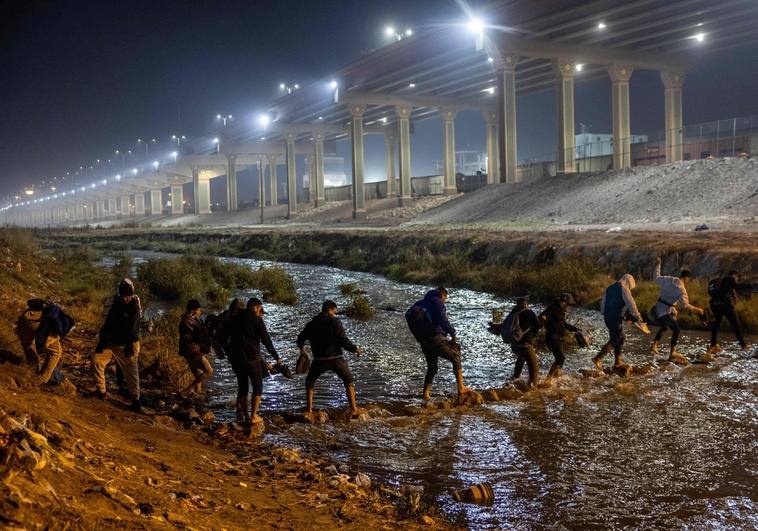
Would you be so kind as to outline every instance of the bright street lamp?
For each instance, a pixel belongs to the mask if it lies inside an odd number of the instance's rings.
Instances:
[[[259,125],[263,128],[265,128],[270,124],[271,120],[270,116],[264,113],[259,115],[257,120]]]
[[[392,26],[387,26],[384,32],[386,37],[393,38],[397,41],[399,41],[405,38],[409,37],[413,35],[413,29],[408,28],[404,31],[399,32]]]
[[[230,114],[227,115],[217,114],[216,118],[222,121],[224,126],[226,127],[228,119],[230,122],[233,118],[234,117]]]
[[[286,91],[288,95],[289,94],[290,94],[294,91],[299,89],[300,88],[299,84],[295,84],[291,86],[284,83],[280,83],[279,87],[281,91]]]
[[[217,137],[213,139],[213,142],[216,146],[216,152],[219,153],[220,153],[220,139]]]

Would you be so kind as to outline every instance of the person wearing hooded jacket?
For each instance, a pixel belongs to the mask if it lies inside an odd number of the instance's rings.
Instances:
[[[127,278],[119,283],[116,295],[113,300],[104,323],[99,334],[99,341],[91,360],[97,388],[91,395],[103,399],[107,397],[106,388],[105,369],[113,359],[122,371],[126,380],[127,388],[132,400],[131,408],[135,411],[141,412],[138,358],[140,350],[139,336],[141,313],[141,306],[132,281]]]
[[[615,358],[614,368],[628,369],[622,357],[622,348],[625,341],[624,325],[625,317],[627,313],[631,316],[632,321],[636,323],[645,333],[649,333],[635,302],[631,292],[636,288],[636,282],[633,276],[627,273],[606,289],[602,297],[600,310],[603,315],[605,324],[609,333],[609,341],[604,345],[599,353],[593,358],[593,362],[598,369],[602,371],[602,358],[613,349]]]
[[[470,391],[463,383],[460,349],[456,340],[456,332],[447,317],[445,302],[448,298],[448,291],[442,286],[427,292],[424,298],[416,302],[405,315],[415,339],[419,342],[427,363],[427,369],[424,381],[422,396],[423,400],[429,400],[431,396],[431,384],[438,370],[438,360],[441,356],[452,363],[457,385],[458,397]],[[448,342],[447,336],[451,338]]]
[[[191,391],[197,394],[201,394],[203,389],[203,383],[212,377],[213,369],[206,356],[210,351],[210,338],[205,325],[200,319],[202,312],[202,307],[199,301],[192,298],[186,305],[186,313],[181,316],[179,327],[179,353],[187,362],[190,370],[195,378],[181,393],[187,393]]]

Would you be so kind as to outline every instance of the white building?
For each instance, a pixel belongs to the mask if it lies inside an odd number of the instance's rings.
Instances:
[[[576,158],[578,159],[599,156],[613,155],[613,134],[587,133],[577,134],[575,138]],[[630,144],[643,143],[648,141],[648,135],[632,135]]]

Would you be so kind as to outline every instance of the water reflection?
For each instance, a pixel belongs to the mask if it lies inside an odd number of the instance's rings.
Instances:
[[[553,386],[512,401],[489,404],[472,409],[318,426],[294,425],[285,430],[272,428],[265,437],[280,443],[304,447],[394,483],[423,484],[427,496],[436,499],[454,522],[473,528],[565,529],[608,528],[758,528],[758,392],[756,360],[742,359],[733,349],[711,366],[672,367],[646,376],[585,378],[576,371],[590,367],[590,359],[606,338],[598,313],[577,309],[570,318],[594,329],[592,347],[569,353],[563,375]],[[394,308],[399,311],[380,310],[371,322],[361,323],[342,318],[348,335],[367,352],[359,359],[347,354],[356,382],[359,402],[418,404],[426,365],[421,351],[406,328],[402,311],[424,294],[428,286],[398,284],[378,276],[319,266],[280,264],[295,277],[301,302],[295,307],[267,305],[267,324],[277,349],[291,365],[298,356],[294,338],[327,297],[344,304],[338,285],[347,282],[358,282],[377,308]],[[514,358],[498,338],[485,332],[492,307],[508,308],[508,302],[483,293],[452,289],[447,311],[463,346],[463,364],[466,383],[476,388],[502,387],[512,370]],[[305,403],[304,377],[290,381],[279,377],[266,380],[262,410],[300,410]],[[497,500],[491,508],[452,502],[449,490],[484,481],[492,483]],[[340,379],[330,374],[317,381],[315,407],[319,408],[347,407]],[[216,360],[216,379],[211,391],[214,403],[227,404],[236,396],[233,375],[226,361]],[[646,361],[647,338],[631,331],[626,348],[626,359],[634,364]],[[442,361],[432,392],[437,396],[453,394],[456,385],[449,365]],[[707,348],[702,335],[686,332],[679,349],[691,355]],[[542,352],[543,373],[550,366],[552,355]],[[234,259],[255,268],[267,262]],[[232,408],[220,410],[220,417],[232,418]]]

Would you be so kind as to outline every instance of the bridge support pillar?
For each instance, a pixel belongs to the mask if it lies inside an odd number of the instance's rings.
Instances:
[[[444,178],[443,191],[444,195],[453,195],[457,194],[456,177],[455,128],[455,117],[457,113],[454,109],[440,109],[440,113],[443,121],[443,142]]]
[[[499,182],[498,147],[498,136],[497,132],[498,126],[498,116],[497,112],[491,111],[483,111],[486,129],[487,177],[487,184],[492,184]]]
[[[234,211],[238,210],[237,178],[236,175],[236,155],[227,155],[227,211]]]
[[[287,219],[292,219],[297,211],[297,193],[296,170],[296,162],[295,143],[296,135],[293,133],[285,133],[285,154],[287,174],[287,180],[288,202]]]
[[[389,126],[385,128],[384,134],[386,158],[387,180],[386,198],[393,198],[397,196],[396,169],[395,154],[397,143],[397,136],[398,138],[396,127]]]
[[[120,214],[123,218],[130,215],[130,203],[129,196],[127,195],[120,198]]]
[[[412,107],[408,105],[399,105],[395,107],[398,117],[399,153],[399,169],[400,189],[399,206],[408,206],[412,205],[411,173],[411,162],[410,158],[411,154],[410,141],[410,116],[412,112]]]
[[[555,58],[553,62],[553,69],[556,76],[556,99],[558,136],[557,173],[574,173],[576,169],[575,158],[576,148],[574,98],[574,76],[575,66],[573,62]]]
[[[150,214],[153,216],[161,215],[163,211],[162,202],[162,191],[159,189],[150,190]]]
[[[682,88],[684,80],[684,74],[673,72],[661,72],[661,78],[664,85],[665,103],[666,156],[666,162],[670,163],[683,160],[683,124],[682,101]]]
[[[516,56],[505,56],[500,70],[497,74],[498,116],[498,156],[500,168],[500,182],[517,182],[517,134],[516,111],[516,79],[515,74]]]
[[[117,199],[115,198],[109,198],[108,203],[108,217],[115,217],[117,214]]]
[[[314,134],[314,150],[313,161],[314,177],[311,183],[311,190],[314,195],[314,203],[315,207],[319,207],[325,203],[324,188],[324,141],[325,135],[320,132]]]
[[[352,165],[353,213],[353,219],[366,219],[367,214],[365,205],[364,160],[363,117],[366,108],[365,105],[353,104],[349,108],[351,115],[351,127],[350,131],[351,141]]]
[[[183,202],[183,186],[180,184],[171,184],[171,215],[181,215],[184,213]]]
[[[144,191],[141,192],[136,192],[134,196],[134,216],[145,216],[145,196]]]
[[[194,201],[194,213],[197,215],[205,215],[211,213],[210,191],[210,180],[201,175],[200,169],[197,167],[193,167],[192,170],[193,183]]]
[[[278,194],[277,171],[277,163],[278,155],[269,155],[268,158],[269,187],[269,193],[270,205],[274,206],[278,205]]]
[[[612,82],[612,107],[613,129],[613,169],[623,169],[631,166],[631,142],[629,88],[629,81],[633,72],[633,67],[620,65],[612,65],[607,69]]]

